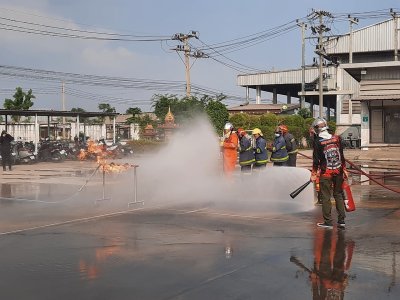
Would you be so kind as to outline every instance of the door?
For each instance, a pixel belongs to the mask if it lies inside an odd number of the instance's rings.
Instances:
[[[372,109],[371,112],[371,143],[383,143],[384,141],[383,118],[383,110],[381,109]]]
[[[400,142],[400,108],[394,107],[389,108],[385,109],[385,143],[395,144],[399,144]]]

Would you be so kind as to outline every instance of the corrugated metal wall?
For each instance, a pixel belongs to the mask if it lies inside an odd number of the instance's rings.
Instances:
[[[394,20],[392,19],[357,30],[353,31],[353,47],[353,52],[368,52],[387,51],[394,50]],[[349,34],[337,38],[332,38],[325,43],[325,49],[327,54],[349,53]],[[397,21],[400,23],[400,20]]]
[[[237,80],[237,84],[240,86],[247,86],[268,85],[291,84],[300,84],[302,80],[302,72],[301,68],[296,70],[291,70],[265,73],[245,75],[238,75]],[[309,83],[313,81],[318,78],[319,74],[318,68],[310,68],[305,70],[305,82]],[[323,72],[331,75],[335,75],[335,67],[332,66],[328,67],[324,67]]]

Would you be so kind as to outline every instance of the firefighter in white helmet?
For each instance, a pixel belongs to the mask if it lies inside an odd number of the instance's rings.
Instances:
[[[224,172],[228,177],[232,174],[235,169],[238,153],[237,155],[238,145],[238,137],[236,133],[232,124],[228,122],[224,127],[224,135],[221,142],[221,148],[223,156],[223,166]]]
[[[343,148],[340,136],[329,133],[327,122],[321,118],[316,118],[312,125],[316,135],[313,145],[313,163],[312,174],[310,180],[314,183],[317,179],[319,173],[320,175],[320,195],[322,203],[322,210],[324,222],[316,224],[320,227],[329,228],[333,228],[331,212],[331,202],[330,198],[332,193],[335,200],[338,217],[338,221],[337,224],[339,228],[345,228],[345,213],[342,184],[347,175],[346,165],[343,152]]]

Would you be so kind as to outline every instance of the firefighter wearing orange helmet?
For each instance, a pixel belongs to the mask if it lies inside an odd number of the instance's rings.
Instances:
[[[296,141],[294,137],[290,132],[289,134],[288,128],[286,125],[282,124],[282,125],[278,126],[282,133],[286,143],[286,148],[289,158],[288,163],[287,161],[287,166],[296,167],[297,153],[298,152],[297,145]]]
[[[238,135],[234,132],[234,128],[232,124],[228,122],[224,127],[224,135],[221,142],[221,145],[223,157],[223,168],[225,175],[230,176],[235,169],[237,159],[238,139]]]
[[[239,140],[239,164],[241,167],[241,171],[246,174],[251,173],[252,167],[252,166],[255,162],[255,157],[253,149],[252,144],[251,138],[249,136],[243,128],[238,128],[237,132]]]

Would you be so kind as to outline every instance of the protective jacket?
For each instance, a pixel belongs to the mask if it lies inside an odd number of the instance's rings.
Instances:
[[[237,159],[238,139],[238,135],[234,132],[233,132],[228,136],[230,137],[225,138],[222,144],[223,158],[223,162],[224,170],[225,174],[230,174],[234,171]]]
[[[261,136],[259,136],[256,140],[256,144],[254,149],[255,155],[255,164],[258,165],[265,165],[267,162],[268,157],[267,153],[266,144],[266,140]]]
[[[281,134],[279,137],[275,137],[273,144],[272,152],[270,160],[274,162],[285,162],[289,159],[288,154],[286,148],[286,144],[285,140]]]
[[[285,133],[283,137],[284,137],[286,144],[286,149],[289,155],[292,154],[294,154],[298,152],[297,145],[294,136],[290,133]]]
[[[251,144],[251,140],[248,136],[244,136],[240,138],[239,139],[239,162],[240,166],[244,166],[251,165],[255,162],[255,157],[253,149]]]
[[[345,158],[344,158],[342,142],[340,137],[336,135],[329,135],[331,134],[321,135],[317,137],[317,138],[314,144],[313,155],[313,172],[320,170],[321,176],[328,176],[341,173],[345,167]]]
[[[0,150],[2,154],[2,155],[7,154],[9,154],[11,151],[11,142],[15,139],[9,134],[7,133],[0,136]]]

